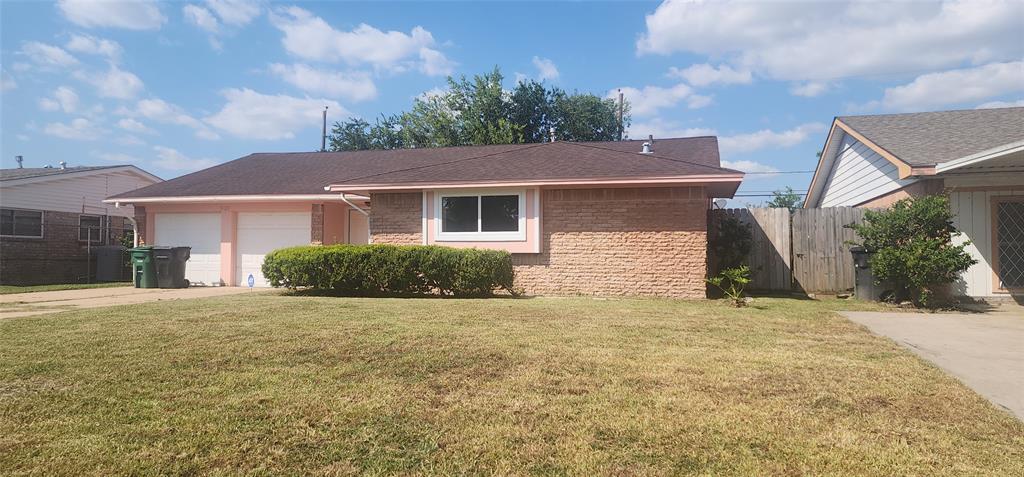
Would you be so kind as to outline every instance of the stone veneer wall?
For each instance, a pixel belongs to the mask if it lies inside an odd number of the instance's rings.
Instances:
[[[418,192],[413,193],[372,193],[370,197],[370,204],[369,225],[371,237],[371,243],[381,243],[403,245],[422,245],[422,194]]]
[[[545,190],[542,194],[542,254],[514,254],[517,285],[530,295],[611,295],[704,298],[706,293],[707,219],[708,201],[701,187],[675,188],[622,188]]]
[[[650,296],[696,298],[705,298],[708,201],[703,188],[696,187],[563,189],[542,191],[542,254],[513,254],[517,286],[530,295]],[[422,244],[421,193],[382,193],[371,195],[370,227],[373,243]]]

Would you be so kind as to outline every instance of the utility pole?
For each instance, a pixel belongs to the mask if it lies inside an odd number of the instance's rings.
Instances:
[[[327,112],[328,108],[326,105],[322,114],[322,126],[321,147],[320,152],[326,152],[327,124]]]
[[[618,112],[617,116],[618,122],[618,139],[620,142],[623,138],[624,130],[624,96],[620,88],[618,91]]]

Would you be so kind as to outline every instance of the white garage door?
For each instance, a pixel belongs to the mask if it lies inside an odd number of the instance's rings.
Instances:
[[[269,286],[264,279],[261,270],[264,256],[271,251],[278,248],[309,244],[311,240],[311,213],[239,213],[237,225],[237,250],[236,269],[239,285],[247,286],[248,275],[252,274],[257,287]]]
[[[185,276],[192,284],[213,285],[223,284],[221,278],[221,260],[220,251],[221,225],[220,214],[166,213],[155,213],[154,240],[152,245],[169,246],[191,246],[191,256],[187,263]]]

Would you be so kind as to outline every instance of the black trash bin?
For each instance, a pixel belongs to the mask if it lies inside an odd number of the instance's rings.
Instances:
[[[172,247],[158,246],[154,246],[152,249],[158,288],[179,288],[175,282],[172,268],[174,259],[174,255]]]
[[[876,278],[870,267],[870,259],[874,252],[867,251],[863,246],[855,246],[850,249],[853,259],[855,270],[855,283],[854,296],[859,299],[870,301],[879,301],[884,288],[876,284]]]
[[[191,247],[173,247],[172,250],[173,257],[171,263],[171,272],[174,282],[178,288],[186,288],[189,286],[189,282],[185,278],[186,262],[189,260]]]

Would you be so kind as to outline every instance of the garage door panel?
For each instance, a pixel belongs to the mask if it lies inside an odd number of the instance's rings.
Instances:
[[[260,287],[269,286],[262,274],[261,268],[265,255],[271,251],[280,248],[309,244],[311,240],[311,213],[238,213],[236,272],[239,285],[246,286],[248,275],[253,274],[255,286]]]
[[[156,213],[155,217],[153,244],[163,246],[191,246],[191,256],[186,265],[186,278],[193,284],[211,285],[223,284],[221,277],[220,234],[221,229],[220,214],[174,213]]]

